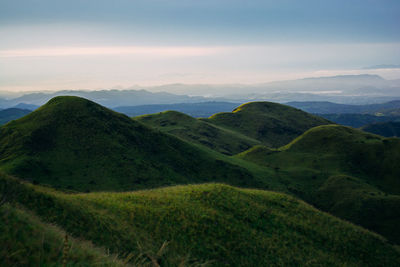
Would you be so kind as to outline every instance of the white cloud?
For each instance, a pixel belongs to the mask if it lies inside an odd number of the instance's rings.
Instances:
[[[202,56],[216,54],[223,51],[226,51],[227,47],[204,47],[182,46],[167,46],[163,47],[151,46],[111,46],[107,47],[56,47],[46,48],[24,49],[0,50],[0,57],[37,57],[60,56],[79,56],[102,55],[141,55],[165,57],[175,57],[198,56]]]

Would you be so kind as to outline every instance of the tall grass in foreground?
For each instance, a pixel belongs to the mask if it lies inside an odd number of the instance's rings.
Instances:
[[[73,236],[90,240],[98,247],[104,247],[112,253],[120,255],[120,259],[136,259],[139,254],[145,264],[158,264],[162,266],[189,266],[207,261],[211,266],[304,266],[310,265],[337,266],[400,266],[400,254],[399,249],[380,236],[321,212],[303,202],[284,194],[258,190],[241,189],[221,184],[211,184],[169,187],[160,189],[121,193],[64,194],[47,188],[21,183],[8,177],[0,177],[0,191],[18,187],[14,200],[27,208],[32,210],[45,221],[56,223]],[[60,235],[61,244],[65,235]],[[160,248],[163,253],[158,255]],[[129,260],[130,264],[136,260]]]

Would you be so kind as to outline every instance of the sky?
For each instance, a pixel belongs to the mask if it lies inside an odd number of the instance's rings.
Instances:
[[[147,86],[174,83],[203,84],[250,84],[308,77],[363,73],[378,74],[387,79],[400,79],[400,4],[399,0],[283,0],[277,1],[263,0],[117,0],[0,0],[0,91],[21,91],[126,88],[137,85]]]

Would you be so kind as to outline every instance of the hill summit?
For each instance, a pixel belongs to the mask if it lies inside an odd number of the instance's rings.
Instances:
[[[279,147],[288,143],[309,129],[316,126],[332,123],[327,120],[292,107],[276,103],[268,102],[252,102],[241,105],[232,112],[218,113],[204,120],[215,125],[239,132],[247,136],[255,139],[270,147]]]
[[[0,168],[9,173],[33,182],[81,191],[94,190],[126,190],[176,184],[210,181],[225,181],[229,179],[230,183],[242,185],[248,181],[251,175],[243,169],[212,157],[205,152],[181,140],[152,129],[121,114],[114,112],[91,101],[82,98],[69,96],[54,97],[49,102],[30,114],[18,120],[9,123],[0,128]]]

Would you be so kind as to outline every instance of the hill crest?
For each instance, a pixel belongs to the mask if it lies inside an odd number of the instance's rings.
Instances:
[[[209,181],[228,181],[242,186],[251,180],[252,175],[245,169],[216,158],[207,152],[179,139],[150,128],[122,114],[117,113],[83,98],[67,96],[55,98],[29,115],[3,126],[0,132],[0,169],[17,176],[33,182],[48,184],[53,186],[81,191],[91,190],[128,190],[177,184],[194,183]]]

